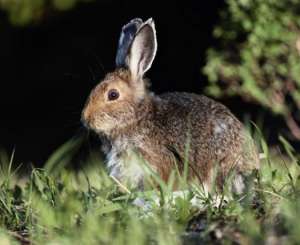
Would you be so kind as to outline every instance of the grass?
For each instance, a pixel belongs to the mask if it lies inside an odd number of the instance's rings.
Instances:
[[[108,176],[97,156],[92,154],[81,169],[76,171],[68,168],[67,163],[71,161],[71,152],[79,143],[75,141],[69,141],[54,153],[46,163],[43,169],[32,168],[31,175],[25,178],[18,176],[18,171],[13,169],[13,155],[9,158],[4,153],[0,154],[0,244],[139,244],[253,244],[300,244],[300,177],[299,156],[285,139],[281,137],[282,146],[273,153],[261,139],[262,148],[267,158],[263,160],[262,167],[257,174],[259,180],[249,192],[242,196],[233,196],[225,192],[227,200],[223,199],[216,201],[214,195],[205,196],[200,186],[183,184],[188,187],[186,195],[174,197],[169,183],[163,183],[157,176],[153,178],[158,184],[159,188],[141,192],[134,190],[120,191],[122,183],[117,183]],[[147,206],[139,207],[132,203],[137,198],[146,200]],[[198,204],[192,204],[191,199],[196,199]],[[177,178],[176,172],[171,179]]]

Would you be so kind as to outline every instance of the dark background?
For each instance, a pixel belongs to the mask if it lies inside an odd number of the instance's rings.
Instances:
[[[9,24],[5,15],[0,13],[0,104],[1,108],[0,127],[0,145],[9,151],[16,147],[16,162],[32,162],[36,165],[41,165],[54,150],[73,136],[81,133],[80,116],[81,110],[90,91],[105,74],[113,69],[117,43],[121,27],[131,19],[135,17],[147,18],[153,17],[156,23],[158,42],[158,51],[157,56],[148,75],[152,81],[152,89],[157,93],[168,91],[190,91],[201,93],[207,81],[201,73],[201,68],[205,62],[205,50],[214,44],[212,36],[212,28],[218,21],[219,12],[224,6],[223,1],[213,0],[203,3],[199,0],[146,2],[136,1],[107,0],[86,4],[79,4],[71,11],[51,14],[39,23],[24,27],[16,27]],[[240,102],[224,101],[239,117],[248,109],[241,107]]]

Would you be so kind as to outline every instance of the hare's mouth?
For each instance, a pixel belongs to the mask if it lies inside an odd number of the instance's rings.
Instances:
[[[97,133],[105,133],[109,131],[114,128],[115,128],[116,124],[116,120],[112,117],[110,116],[106,113],[100,113],[94,116],[84,117],[84,115],[81,119],[82,122],[84,126],[85,127],[94,131]]]

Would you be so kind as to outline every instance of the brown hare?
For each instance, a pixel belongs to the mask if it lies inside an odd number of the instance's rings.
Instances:
[[[240,121],[223,105],[205,96],[196,94],[175,92],[158,95],[148,91],[148,82],[144,77],[145,72],[150,68],[157,50],[156,32],[153,20],[149,18],[145,23],[140,19],[134,19],[122,28],[116,59],[116,70],[106,75],[103,81],[94,88],[89,97],[82,113],[82,120],[85,126],[95,131],[103,141],[103,150],[107,157],[107,165],[111,176],[123,183],[128,183],[139,188],[143,188],[145,177],[145,169],[142,165],[142,161],[146,161],[153,171],[157,173],[163,180],[167,181],[172,171],[178,167],[179,171],[183,171],[183,163],[188,162],[188,179],[201,181],[203,185],[208,191],[214,179],[221,189],[227,176],[233,168],[235,172],[232,184],[234,190],[239,192],[245,187],[241,178],[260,166],[257,152],[252,140],[245,131]]]

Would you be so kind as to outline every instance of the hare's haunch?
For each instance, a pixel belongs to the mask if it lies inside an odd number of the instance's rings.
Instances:
[[[182,172],[184,162],[188,162],[189,170],[189,180],[195,179],[201,181],[204,186],[209,188],[214,175],[218,183],[221,188],[227,175],[234,169],[237,178],[233,178],[233,184],[236,191],[240,192],[243,185],[240,180],[242,176],[259,166],[258,156],[252,140],[248,135],[239,121],[224,105],[202,95],[187,93],[168,93],[160,95],[156,95],[148,91],[147,82],[144,77],[145,72],[150,68],[155,56],[157,48],[156,33],[152,18],[144,22],[140,19],[134,19],[122,28],[116,60],[116,70],[108,74],[101,83],[94,88],[89,97],[82,114],[82,118],[85,125],[96,132],[103,140],[103,148],[107,158],[107,164],[111,175],[123,183],[143,188],[145,176],[144,160],[163,180],[167,181],[171,172],[177,167]]]

